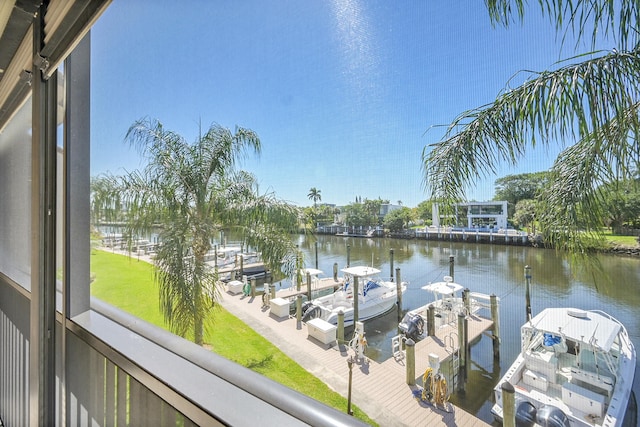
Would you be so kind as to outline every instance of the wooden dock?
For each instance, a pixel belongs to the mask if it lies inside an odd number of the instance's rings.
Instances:
[[[449,354],[445,345],[454,328],[445,327],[437,329],[435,337],[426,338],[416,344],[416,386],[409,386],[406,382],[406,367],[403,359],[396,360],[392,358],[382,363],[366,360],[353,364],[352,402],[382,426],[430,426],[435,425],[458,426],[487,426],[490,425],[463,410],[448,403],[445,408],[438,408],[429,403],[414,398],[413,392],[421,390],[421,378],[428,365],[428,353],[438,354],[442,362]],[[313,338],[309,338],[306,325],[291,317],[277,318],[271,315],[269,309],[262,306],[261,297],[252,298],[225,293],[221,302],[224,307],[266,338],[275,343],[287,355],[339,393],[346,397],[348,392],[348,378],[349,370],[347,360],[355,353],[343,345],[335,345],[329,348]],[[472,341],[491,326],[491,320],[470,316],[468,324],[469,341]]]

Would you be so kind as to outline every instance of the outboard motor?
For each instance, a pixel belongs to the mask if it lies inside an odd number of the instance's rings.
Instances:
[[[564,412],[560,409],[554,406],[550,405],[544,405],[538,409],[536,417],[536,423],[543,427],[570,427],[571,425],[569,419]]]
[[[399,325],[399,329],[404,333],[406,337],[410,338],[415,341],[424,333],[424,319],[418,314],[407,313]]]
[[[302,312],[302,322],[306,322],[312,319],[320,317],[322,311],[320,307],[311,303],[305,304],[306,307],[303,307]]]
[[[521,427],[533,427],[536,422],[536,409],[534,405],[530,402],[526,400],[520,399],[516,399],[515,405],[516,411],[515,417],[516,419],[516,426]]]

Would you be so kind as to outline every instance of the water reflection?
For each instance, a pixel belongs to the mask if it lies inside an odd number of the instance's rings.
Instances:
[[[455,281],[477,292],[496,295],[501,298],[500,309],[502,342],[500,361],[493,361],[491,339],[485,336],[472,347],[469,377],[465,393],[453,394],[451,402],[491,423],[492,388],[517,356],[520,344],[520,326],[526,320],[524,267],[529,264],[532,273],[531,302],[533,315],[547,307],[570,306],[586,309],[601,309],[619,319],[626,327],[635,345],[640,346],[640,260],[618,256],[598,255],[595,264],[573,259],[553,250],[514,246],[418,240],[351,238],[335,236],[298,236],[297,241],[307,260],[307,266],[315,267],[316,245],[317,241],[318,267],[330,276],[335,262],[340,269],[346,266],[348,254],[350,265],[370,265],[381,270],[383,276],[391,276],[391,248],[393,252],[394,269],[400,267],[402,279],[409,282],[400,313],[394,311],[366,323],[365,328],[369,345],[368,355],[371,359],[381,361],[391,357],[391,338],[397,334],[398,317],[410,310],[431,301],[431,295],[419,288],[427,283],[441,280],[444,275],[449,274],[450,256],[454,257]],[[639,379],[633,384],[636,395],[640,392]],[[636,378],[640,370],[636,365]]]

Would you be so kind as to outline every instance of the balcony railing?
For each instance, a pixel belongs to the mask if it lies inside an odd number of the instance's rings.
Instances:
[[[94,299],[90,310],[65,322],[66,332],[62,333],[62,318],[58,316],[56,335],[56,417],[58,425],[124,426],[261,425],[309,425],[320,426],[363,425],[360,421],[208,351],[190,342]],[[29,293],[4,277],[0,281],[0,416],[6,427],[29,425]]]

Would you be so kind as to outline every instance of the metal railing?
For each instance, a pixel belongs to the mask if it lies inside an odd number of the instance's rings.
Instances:
[[[62,361],[58,359],[56,366],[56,419],[58,425],[143,426],[174,425],[187,427],[197,425],[299,425],[332,426],[365,425],[360,421],[219,356],[203,348],[97,300],[92,300],[90,310],[67,321],[65,375],[61,380]],[[0,278],[0,415],[5,427],[29,425],[29,298],[11,284]],[[56,354],[60,349],[61,323],[57,322]]]

